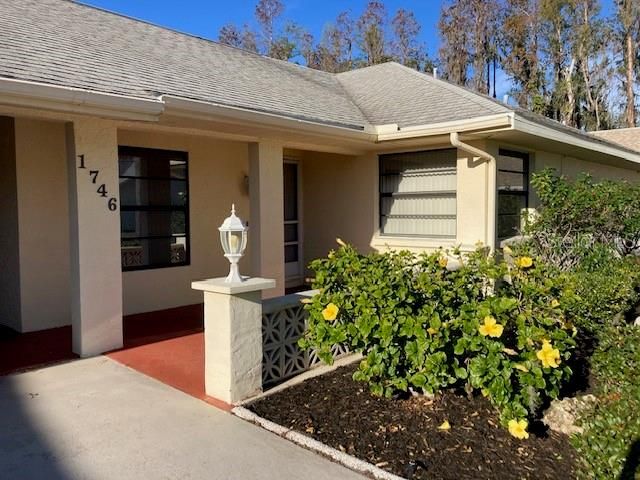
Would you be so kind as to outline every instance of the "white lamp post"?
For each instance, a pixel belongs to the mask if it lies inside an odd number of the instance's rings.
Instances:
[[[247,233],[248,229],[243,223],[241,219],[235,215],[235,205],[232,204],[231,216],[227,217],[219,228],[221,243],[225,254],[223,255],[230,261],[230,271],[225,280],[226,283],[231,283],[242,282],[243,280],[239,273],[238,266],[238,262],[243,255],[247,244]]]

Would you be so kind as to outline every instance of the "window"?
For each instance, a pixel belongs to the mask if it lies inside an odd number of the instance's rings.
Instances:
[[[451,149],[396,154],[380,155],[380,234],[402,236],[419,236],[455,239],[456,233],[456,169],[457,149]]]
[[[497,232],[498,242],[519,234],[521,226],[523,210],[528,207],[528,184],[529,156],[525,153],[500,149],[497,161],[497,183],[498,195]]]
[[[121,214],[121,255],[122,267],[124,271],[185,265],[189,265],[188,165],[188,154],[184,152],[120,146],[119,151],[119,175]]]

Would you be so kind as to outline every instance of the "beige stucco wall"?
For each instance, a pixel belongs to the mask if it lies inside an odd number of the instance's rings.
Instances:
[[[13,117],[0,117],[0,173],[0,226],[0,325],[4,325],[18,331],[21,329],[20,305],[20,277],[17,188],[15,148],[15,131]]]
[[[202,302],[202,293],[191,289],[191,280],[227,275],[229,265],[222,252],[217,228],[229,214],[231,203],[235,202],[238,215],[246,221],[249,217],[249,207],[248,192],[245,177],[248,172],[248,147],[246,143],[222,141],[203,137],[174,135],[162,132],[137,132],[120,130],[118,136],[118,143],[122,145],[187,151],[189,155],[189,192],[190,244],[191,252],[190,265],[186,266],[127,272],[123,272],[123,306],[125,315],[174,307]],[[247,272],[250,264],[248,255],[240,263],[241,272]]]
[[[337,247],[336,237],[352,244],[362,252],[370,251],[377,224],[377,200],[378,178],[377,155],[357,157],[306,151],[298,154],[289,154],[289,158],[299,158],[302,173],[303,253],[305,265],[315,258],[325,256],[328,251]]]
[[[65,130],[65,123],[20,118],[15,119],[17,195],[18,201],[20,275],[22,331],[26,332],[70,324],[70,289],[69,234]]]

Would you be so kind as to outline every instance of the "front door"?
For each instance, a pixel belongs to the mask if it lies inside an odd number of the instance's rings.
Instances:
[[[293,161],[285,161],[283,166],[284,186],[284,248],[285,270],[285,281],[286,287],[294,287],[303,284],[303,279],[302,244],[301,231],[299,179],[300,173],[298,163]]]

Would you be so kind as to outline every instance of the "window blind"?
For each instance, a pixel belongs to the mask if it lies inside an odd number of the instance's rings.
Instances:
[[[380,229],[382,234],[388,235],[456,238],[456,149],[437,150],[384,155],[380,156]]]

